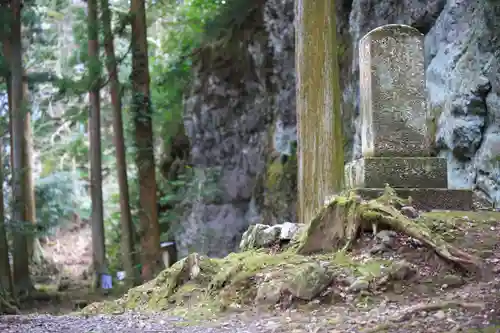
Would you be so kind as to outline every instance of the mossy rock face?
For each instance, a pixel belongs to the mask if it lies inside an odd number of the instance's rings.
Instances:
[[[328,268],[320,263],[316,262],[312,262],[308,263],[305,263],[294,268],[294,274],[291,274],[289,289],[290,293],[297,298],[305,300],[311,300],[315,297],[329,285],[332,279],[332,272],[328,270]]]
[[[293,299],[297,299],[309,301],[313,299],[329,285],[333,277],[333,272],[326,267],[317,262],[307,262],[301,264],[287,267],[280,271],[271,272],[264,276],[263,281],[258,285],[255,300],[255,304],[260,305],[274,305],[280,302],[284,296],[289,297]]]
[[[296,221],[296,204],[297,182],[297,159],[295,155],[292,156],[272,158],[268,163],[263,181],[263,206],[264,210],[267,214],[266,219],[272,223],[276,221],[280,222],[284,220],[291,221]]]

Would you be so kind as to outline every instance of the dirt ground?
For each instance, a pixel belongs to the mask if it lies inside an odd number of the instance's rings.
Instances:
[[[87,283],[80,278],[90,262],[90,230],[88,225],[63,230],[45,246],[46,253],[63,266],[71,278],[66,290],[54,293],[54,298],[27,305],[21,316],[0,316],[0,332],[70,332],[74,333],[107,332],[171,332],[186,333],[209,332],[273,333],[288,332],[338,333],[343,332],[419,332],[423,333],[470,332],[500,332],[500,238],[500,212],[433,212],[426,215],[426,222],[437,232],[441,232],[447,240],[466,251],[482,257],[486,266],[481,274],[463,276],[443,262],[432,252],[404,236],[396,235],[392,251],[384,251],[376,255],[392,260],[403,258],[418,267],[417,278],[393,284],[385,290],[366,291],[355,295],[346,293],[332,285],[322,297],[307,303],[295,303],[286,309],[263,310],[246,308],[236,309],[222,315],[202,317],[193,322],[193,316],[174,316],[168,313],[143,314],[131,312],[93,316],[74,315],[70,313],[91,302],[120,296],[119,292],[109,296],[88,294]],[[363,257],[376,246],[374,237],[365,234],[353,252],[353,256]]]

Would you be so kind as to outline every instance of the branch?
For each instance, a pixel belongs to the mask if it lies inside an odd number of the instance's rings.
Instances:
[[[132,43],[130,43],[128,49],[125,53],[121,58],[117,59],[116,64],[117,66],[123,62],[126,57],[130,52],[132,48]],[[106,79],[101,85],[100,89],[104,88],[109,83],[110,79],[110,75],[108,74]]]

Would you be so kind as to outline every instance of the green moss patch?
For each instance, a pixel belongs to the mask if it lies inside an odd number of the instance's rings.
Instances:
[[[386,261],[374,259],[356,261],[344,252],[304,256],[296,254],[291,251],[274,254],[270,254],[263,251],[248,251],[233,254],[221,259],[213,259],[196,254],[192,254],[164,271],[155,279],[141,286],[132,289],[123,297],[117,300],[92,304],[81,310],[85,314],[110,313],[119,313],[129,309],[140,311],[167,311],[175,315],[179,315],[191,321],[205,320],[213,317],[225,310],[234,310],[251,306],[273,306],[281,302],[285,296],[300,301],[311,301],[332,284],[340,280],[353,281],[361,277],[369,281],[373,280],[381,274],[381,268],[389,266]]]
[[[272,220],[274,219],[279,220],[289,218],[295,214],[296,197],[297,189],[297,173],[298,167],[297,158],[295,154],[287,157],[285,162],[281,157],[275,157],[270,159],[267,163],[265,171],[262,181],[262,194],[261,192],[263,206],[268,215],[267,219]]]
[[[271,189],[272,189],[279,185],[280,181],[283,177],[284,173],[284,169],[283,166],[278,159],[269,164],[267,169],[266,180],[266,188]]]

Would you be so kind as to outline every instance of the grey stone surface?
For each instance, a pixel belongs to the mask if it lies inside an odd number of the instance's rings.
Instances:
[[[428,111],[424,86],[425,78],[423,64],[424,60],[422,44],[423,36],[413,28],[400,25],[388,25],[370,31],[360,42],[361,130],[361,141],[363,157],[348,164],[346,170],[346,185],[351,188],[356,188],[363,197],[371,197],[382,193],[386,184],[396,189],[398,194],[403,197],[412,197],[415,207],[425,209],[472,209],[472,193],[471,189],[455,190],[447,190],[447,159],[436,157],[427,157],[431,151],[430,115]],[[403,110],[402,114],[396,110]]]
[[[500,194],[498,171],[498,166],[489,162],[487,155],[495,153],[491,143],[495,141],[499,120],[500,105],[498,101],[500,92],[498,88],[500,49],[500,4],[489,1],[479,2],[455,1],[447,1],[435,23],[426,36],[425,43],[427,66],[426,74],[430,106],[437,120],[437,129],[436,145],[448,159],[449,167],[449,183],[451,188],[472,188],[485,193],[491,202],[499,204]]]
[[[271,156],[289,153],[289,141],[294,141],[296,121],[295,109],[294,0],[267,0],[257,12],[249,16],[240,30],[234,32],[239,45],[229,51],[222,48],[212,55],[204,54],[205,61],[196,62],[193,73],[195,78],[187,95],[185,111],[185,124],[190,141],[192,162],[198,168],[207,169],[215,167],[230,170],[220,183],[224,193],[220,198],[197,198],[176,236],[176,242],[181,241],[179,255],[195,250],[220,257],[237,248],[242,234],[250,224],[259,222],[267,213],[274,224],[286,221],[296,222],[294,197],[284,204],[290,209],[277,215],[275,209],[262,204],[266,190],[261,188],[259,180]],[[338,2],[337,22],[340,45],[340,63],[346,151],[347,160],[361,157],[361,134],[359,111],[359,41],[366,33],[384,24],[407,24],[424,33],[426,84],[429,96],[430,112],[435,120],[437,137],[442,139],[433,143],[448,162],[448,186],[454,189],[470,188],[479,189],[490,200],[500,204],[500,179],[496,165],[488,162],[488,156],[492,155],[500,117],[500,4],[488,1],[441,0],[355,0]],[[204,230],[223,230],[220,235],[204,236]],[[484,103],[470,102],[478,99]],[[465,153],[468,157],[456,156]],[[455,143],[460,143],[458,150]]]
[[[351,188],[357,188],[362,196],[369,197],[382,193],[386,183],[397,190],[398,194],[404,197],[411,196],[416,207],[426,209],[470,209],[472,205],[472,191],[466,189],[459,191],[448,190],[447,159],[437,157],[427,157],[431,151],[429,126],[431,117],[428,112],[424,83],[424,52],[422,47],[423,35],[411,27],[400,25],[388,25],[370,31],[360,42],[361,130],[361,143],[363,157],[346,165],[346,185]]]
[[[244,251],[254,249],[258,249],[272,246],[282,241],[290,241],[296,237],[303,229],[305,225],[287,222],[286,222],[281,224],[273,225],[258,224],[252,225],[243,233],[239,247],[240,251]]]
[[[432,188],[394,188],[399,196],[405,198],[412,197],[412,205],[416,208],[422,210],[432,210],[436,209],[453,210],[462,210],[466,211],[471,210],[473,206],[472,197],[472,191],[469,189],[454,189]],[[377,197],[383,194],[384,189],[378,188],[363,188],[356,190],[359,195],[368,199]]]
[[[346,165],[346,186],[350,188],[366,187],[371,188],[383,188],[387,184],[393,187],[426,188],[447,188],[447,162],[445,158],[427,157],[369,157],[355,160]]]
[[[423,36],[417,29],[404,25],[387,25],[375,29],[371,31],[361,39],[359,52],[360,60],[360,94],[361,132],[362,155],[366,157],[371,156],[428,156],[430,142],[427,124],[426,89],[425,91]]]

